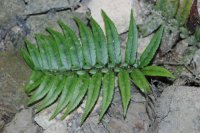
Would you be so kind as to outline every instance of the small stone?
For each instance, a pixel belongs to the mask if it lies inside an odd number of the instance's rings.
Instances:
[[[183,56],[188,47],[188,43],[184,40],[180,41],[180,42],[176,44],[175,50],[175,54],[179,57],[178,58],[184,57]]]
[[[68,125],[71,127],[72,125],[71,121]]]
[[[143,97],[141,93],[134,93],[132,96],[132,101],[137,102],[135,103],[139,103],[146,102],[146,100],[144,96]]]
[[[99,23],[103,30],[104,28],[104,24],[103,19],[101,14],[101,10],[104,10],[107,14],[113,21],[116,25],[116,29],[117,28],[119,33],[122,33],[128,30],[130,16],[132,5],[132,1],[130,0],[101,0],[95,1],[97,0],[91,0],[86,6],[90,9],[91,13],[91,14],[95,20]]]
[[[159,124],[158,127],[158,133],[168,133],[170,130],[170,133],[199,133],[200,131],[200,120],[199,122],[200,114],[200,102],[199,104],[200,99],[199,94],[200,96],[200,91],[198,87],[175,86],[174,86],[169,86],[171,87],[166,88],[159,99],[156,107],[156,111]]]
[[[177,27],[173,27],[167,26],[167,28],[165,30],[163,34],[162,41],[160,47],[161,54],[163,55],[170,51],[175,44],[176,46],[176,43],[179,38],[179,31],[175,28]]]
[[[33,123],[32,120],[32,108],[28,108],[30,109],[25,109],[16,114],[13,120],[8,124],[6,126],[4,130],[4,133],[23,133],[21,132],[28,133],[38,133],[37,130],[38,130],[38,126]]]
[[[77,110],[78,115],[79,114],[83,114],[84,111],[83,110],[80,106]]]
[[[200,72],[200,50],[197,50],[195,53],[194,57],[193,55],[192,63],[195,69],[199,74]]]

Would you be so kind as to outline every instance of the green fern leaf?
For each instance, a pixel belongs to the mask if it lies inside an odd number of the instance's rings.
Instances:
[[[149,84],[143,73],[138,69],[134,69],[131,73],[131,77],[135,85],[145,94],[149,94],[151,92]]]
[[[86,73],[85,75],[83,75],[79,78],[82,80],[81,87],[77,87],[76,90],[75,89],[73,93],[72,91],[72,96],[70,100],[66,110],[62,117],[63,120],[71,111],[72,111],[77,107],[85,95],[87,91],[89,84],[89,77]]]
[[[39,52],[35,45],[31,44],[28,40],[25,40],[25,43],[28,45],[26,45],[31,58],[34,65],[35,66],[34,69],[40,68],[41,66],[41,60]]]
[[[37,87],[41,84],[43,77],[44,77],[42,72],[38,71],[32,71],[32,73],[28,83],[26,84],[25,88],[25,92],[29,94],[29,93],[35,89],[37,88],[35,87]]]
[[[179,0],[157,0],[156,3],[156,8],[157,10],[161,10],[163,15],[164,16],[168,18],[172,18],[176,15],[178,8],[179,4]]]
[[[129,30],[125,56],[125,62],[122,61],[119,36],[116,27],[110,18],[102,10],[102,14],[105,24],[106,37],[97,22],[92,17],[90,20],[91,29],[78,19],[76,18],[75,20],[79,28],[79,36],[71,29],[61,21],[57,21],[63,31],[63,34],[49,28],[47,29],[50,35],[44,35],[40,34],[36,35],[37,45],[32,44],[28,41],[26,41],[27,51],[22,48],[21,53],[27,63],[33,69],[30,79],[25,88],[25,91],[31,96],[28,105],[41,101],[37,107],[37,112],[42,110],[56,102],[57,102],[57,106],[50,119],[50,120],[56,117],[60,112],[64,113],[61,119],[64,119],[67,115],[73,111],[79,106],[86,95],[86,106],[81,121],[81,125],[85,121],[95,105],[101,89],[103,94],[102,105],[99,117],[100,121],[111,104],[114,95],[115,75],[118,75],[118,81],[122,102],[124,118],[125,117],[131,97],[131,86],[129,73],[135,84],[143,93],[148,94],[150,91],[150,87],[144,75],[172,77],[174,76],[163,68],[147,66],[150,62],[159,46],[163,30],[163,27],[160,28],[142,55],[141,55],[139,67],[137,69],[138,64],[136,64],[137,38],[138,37],[137,28],[133,16],[133,12],[131,12]]]
[[[69,45],[68,47],[67,42],[64,36],[60,33],[49,28],[48,29],[48,30],[51,34],[54,39],[59,52],[60,61],[59,59],[60,62],[61,60],[61,70],[70,70],[71,68],[71,58],[69,52],[70,54],[69,50],[70,52]]]
[[[176,18],[179,23],[179,25],[183,25],[187,23],[187,19],[189,18],[190,11],[193,1],[194,0],[182,0],[181,4],[176,15]]]
[[[142,67],[147,66],[150,62],[154,56],[160,44],[162,38],[162,34],[164,29],[164,26],[161,26],[160,28],[153,37],[149,44],[146,48],[144,52],[142,54],[140,58],[140,65],[138,66]]]
[[[54,118],[67,106],[69,102],[71,97],[71,92],[72,94],[71,90],[74,80],[75,82],[76,76],[72,75],[71,75],[67,77],[64,77],[63,80],[64,83],[63,84],[64,87],[59,100],[57,106],[55,110],[50,118],[50,120]]]
[[[50,88],[48,93],[46,97],[45,97],[37,108],[36,113],[39,112],[50,105],[56,100],[58,96],[61,92],[63,88],[60,86],[64,84],[59,83],[61,84],[58,83],[60,82],[58,74],[57,76],[56,74],[55,79],[53,79],[51,86],[48,88]],[[61,76],[60,78],[62,78]]]
[[[136,56],[138,41],[138,33],[134,18],[133,17],[133,11],[131,11],[130,22],[128,34],[128,38],[126,46],[125,61],[128,64],[132,65],[134,64],[136,60]]]
[[[21,55],[24,59],[28,66],[32,69],[34,69],[34,65],[31,58],[30,54],[25,50],[24,49],[20,49],[20,53]]]
[[[73,80],[73,84],[70,90],[70,99],[69,100],[73,99],[75,94],[77,94],[81,88],[83,84],[82,80],[80,79],[82,78],[76,78],[74,82]],[[66,112],[65,112],[62,117],[61,119],[63,119],[67,116]],[[68,107],[67,105],[66,109]]]
[[[107,49],[105,37],[103,31],[94,19],[91,17],[90,21],[91,21],[90,23],[92,28],[94,39],[95,46],[96,48],[96,58],[98,59],[96,59],[98,64],[102,66],[103,66],[108,63],[108,51]]]
[[[171,72],[170,72],[166,69],[162,67],[156,66],[148,66],[142,69],[142,73],[147,76],[156,76],[167,77],[175,79],[173,78],[175,78]]]
[[[97,73],[93,75],[90,81],[87,94],[87,99],[85,108],[81,121],[81,125],[82,125],[86,118],[89,114],[94,106],[98,98],[99,92],[100,90],[102,74],[101,73]]]
[[[84,58],[86,64],[85,65],[90,68],[91,67],[95,65],[96,61],[96,54],[95,47],[94,43],[93,36],[90,29],[82,22],[77,18],[75,18],[75,20],[77,23],[79,28],[81,39],[83,52]]]
[[[105,27],[107,40],[108,48],[108,52],[111,64],[117,65],[117,64],[121,63],[121,57],[122,59],[121,55],[120,42],[119,36],[117,32],[117,30],[114,24],[110,18],[108,17],[104,11],[102,11],[102,15],[104,20]]]
[[[36,91],[31,97],[28,103],[28,105],[30,105],[34,103],[35,102],[36,102],[41,99],[47,94],[50,89],[51,85],[55,82],[50,82],[51,79],[52,81],[52,77],[48,75],[44,75],[46,76],[42,79],[42,81],[40,85]]]
[[[75,35],[77,34],[61,21],[58,21],[58,22],[61,27],[66,38],[66,42],[70,50],[69,53],[70,51],[71,58],[71,62],[74,70],[75,69],[79,69],[83,67],[83,55],[81,45],[79,40],[77,36]]]
[[[156,0],[156,4],[155,8],[158,10],[163,10],[163,12],[167,3],[167,0]]]
[[[57,65],[57,68],[54,69],[59,70],[57,69],[62,70],[63,70],[63,66],[60,55],[60,50],[59,46],[62,46],[55,42],[57,41],[53,38],[48,38],[50,39],[49,42],[51,45],[54,51],[54,53]],[[47,28],[47,31],[51,34],[53,34],[54,31],[50,28]]]
[[[46,55],[49,61],[49,66],[51,71],[54,70],[58,70],[58,66],[57,57],[55,53],[55,49],[56,50],[54,42],[52,38],[50,37],[52,36],[43,36],[44,44],[47,50],[46,51]],[[41,70],[43,69],[41,68],[40,68]]]
[[[115,76],[113,72],[111,71],[107,73],[106,73],[103,78],[102,85],[102,93],[103,97],[102,102],[101,112],[100,113],[99,120],[101,120],[106,111],[111,103],[113,98],[114,92]]]
[[[45,44],[43,39],[42,36],[43,35],[36,35],[36,38],[37,44],[41,58],[42,64],[44,69],[48,70],[49,69],[49,65],[48,58],[46,55],[46,51],[47,53],[45,45],[43,44]]]
[[[125,118],[126,114],[129,102],[130,102],[131,96],[131,89],[130,82],[129,73],[126,71],[120,71],[118,75],[119,87],[122,99],[123,110],[123,114]]]

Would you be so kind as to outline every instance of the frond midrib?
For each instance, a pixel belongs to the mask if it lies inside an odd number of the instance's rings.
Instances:
[[[72,73],[80,75],[82,74],[79,74],[79,72],[90,73],[92,74],[93,72],[91,71],[94,71],[104,73],[108,73],[106,72],[111,71],[117,73],[123,70],[125,70],[129,72],[130,72],[138,67],[135,67],[135,65],[133,66],[128,66],[124,67],[121,63],[121,65],[118,66],[120,67],[112,67],[112,66],[110,67],[107,65],[100,67],[102,68],[97,68],[93,67],[89,69],[76,69],[66,70],[62,69],[60,70],[55,69],[57,70],[49,69],[39,69],[35,68],[34,71],[39,71],[44,73],[53,74],[63,74]]]

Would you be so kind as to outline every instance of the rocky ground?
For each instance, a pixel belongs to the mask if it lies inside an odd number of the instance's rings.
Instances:
[[[103,21],[100,12],[103,8],[115,23],[118,30],[121,36],[123,49],[125,44],[129,22],[130,10],[133,9],[136,22],[138,25],[143,24],[150,13],[152,0],[145,4],[143,0],[89,0],[37,0],[0,0],[0,132],[7,133],[71,133],[150,133],[200,133],[200,105],[199,101],[200,89],[200,80],[199,76],[200,70],[200,50],[195,47],[189,47],[190,44],[185,40],[178,40],[179,33],[174,32],[169,34],[165,39],[171,38],[170,43],[166,40],[162,44],[161,51],[172,51],[173,60],[178,59],[182,60],[181,64],[176,62],[167,62],[166,58],[171,58],[170,55],[164,58],[157,56],[154,63],[158,63],[158,59],[162,59],[164,65],[175,72],[178,72],[178,78],[174,83],[161,79],[151,79],[151,85],[153,90],[153,94],[146,98],[139,93],[134,87],[132,93],[132,99],[128,111],[126,119],[123,118],[122,112],[121,101],[118,90],[116,89],[114,100],[110,108],[104,118],[102,122],[98,124],[98,114],[101,103],[100,97],[97,105],[85,123],[80,128],[80,118],[83,112],[84,104],[80,107],[73,114],[69,116],[62,122],[59,117],[51,121],[47,120],[55,106],[54,105],[36,115],[33,108],[26,106],[27,96],[24,92],[23,88],[30,74],[30,70],[24,62],[19,53],[19,48],[24,47],[24,39],[27,38],[35,42],[34,35],[38,33],[45,32],[45,27],[52,27],[58,31],[62,30],[57,26],[57,20],[62,19],[77,32],[77,28],[72,18],[75,16],[86,22],[88,14],[91,14],[100,24],[103,28]],[[140,36],[139,41],[139,48],[138,53],[142,53],[152,36],[152,35],[144,37]],[[185,54],[186,51],[192,52],[194,54]]]

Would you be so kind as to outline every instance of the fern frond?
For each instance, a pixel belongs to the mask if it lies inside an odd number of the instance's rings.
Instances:
[[[106,36],[96,21],[91,17],[90,21],[91,29],[79,19],[75,18],[79,31],[80,37],[71,29],[60,20],[58,22],[63,32],[63,34],[50,28],[47,28],[49,35],[36,34],[36,39],[37,45],[33,44],[26,40],[27,50],[23,49],[22,48],[21,53],[27,64],[31,67],[32,71],[30,79],[25,88],[25,92],[31,96],[28,104],[31,105],[37,102],[40,102],[37,107],[37,112],[41,111],[57,101],[57,106],[50,119],[55,118],[59,113],[63,111],[63,116],[60,118],[63,119],[78,107],[86,95],[86,103],[85,110],[82,117],[81,123],[84,122],[94,107],[99,96],[101,89],[103,97],[99,120],[101,120],[109,107],[113,99],[115,82],[115,76],[118,76],[118,82],[121,95],[123,111],[124,117],[125,117],[131,97],[131,78],[134,83],[142,92],[146,94],[150,93],[150,87],[144,75],[173,77],[171,73],[163,68],[159,68],[157,72],[154,67],[150,67],[146,66],[150,63],[158,48],[161,40],[163,29],[162,25],[155,35],[143,54],[142,54],[140,59],[137,59],[136,53],[138,36],[137,29],[133,16],[133,12],[131,12],[129,30],[125,56],[125,62],[122,62],[122,60],[119,35],[115,26],[111,19],[110,19],[103,10],[102,14],[105,24]],[[138,65],[136,60],[140,60]]]

